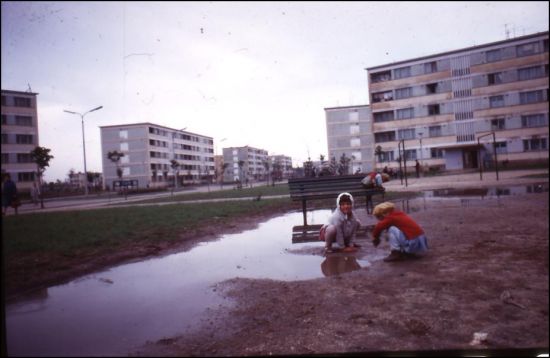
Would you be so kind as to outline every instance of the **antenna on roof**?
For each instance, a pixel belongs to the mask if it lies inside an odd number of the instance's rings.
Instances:
[[[30,85],[28,82],[28,87],[27,92],[32,93],[32,90]]]

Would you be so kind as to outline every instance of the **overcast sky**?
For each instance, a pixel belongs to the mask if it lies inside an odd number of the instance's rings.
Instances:
[[[308,158],[318,160],[320,154],[328,155],[324,107],[368,104],[367,77],[365,68],[506,39],[506,28],[510,38],[548,30],[548,2],[219,2],[1,2],[1,89],[26,91],[29,87],[38,94],[39,145],[50,148],[54,157],[45,174],[46,181],[64,180],[69,170],[83,171],[82,137],[80,117],[62,112],[68,110],[83,113],[102,104],[103,108],[85,116],[87,167],[89,171],[102,171],[100,133],[99,126],[143,122],[149,122],[213,137],[217,155],[223,147],[248,145],[292,157],[296,166]]]

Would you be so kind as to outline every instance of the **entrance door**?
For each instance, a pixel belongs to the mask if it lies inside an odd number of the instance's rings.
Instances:
[[[463,167],[464,169],[471,168],[478,168],[478,163],[477,150],[463,150]]]

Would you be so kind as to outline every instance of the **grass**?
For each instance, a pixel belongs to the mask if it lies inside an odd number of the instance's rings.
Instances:
[[[262,197],[277,195],[288,195],[289,193],[288,185],[267,186],[263,186],[250,188],[221,190],[208,193],[209,192],[193,193],[176,193],[172,196],[165,197],[133,202],[136,203],[157,203],[170,202],[185,201],[211,199],[232,198],[257,197],[258,195],[262,195]],[[228,188],[227,184],[224,188]]]
[[[219,223],[223,223],[252,212],[257,213],[279,208],[293,207],[288,198],[257,201],[221,202],[214,205],[208,203],[191,205],[187,204],[163,206],[110,208],[106,209],[63,212],[42,213],[5,217],[3,221],[2,236],[6,256],[29,253],[52,252],[71,254],[78,250],[105,248],[114,248],[123,244],[142,242],[157,242],[177,240],[182,232]]]

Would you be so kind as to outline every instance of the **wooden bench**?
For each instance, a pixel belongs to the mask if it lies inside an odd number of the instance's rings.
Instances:
[[[382,201],[384,197],[385,190],[377,188],[366,189],[360,181],[367,175],[365,174],[356,175],[330,176],[315,178],[293,178],[288,180],[290,194],[292,201],[302,201],[303,217],[304,226],[308,227],[306,213],[308,200],[329,199],[334,199],[334,208],[336,205],[336,199],[339,194],[343,192],[349,192],[354,198],[355,208],[360,197],[365,197],[367,213],[370,214],[373,208],[372,195],[382,195]]]

